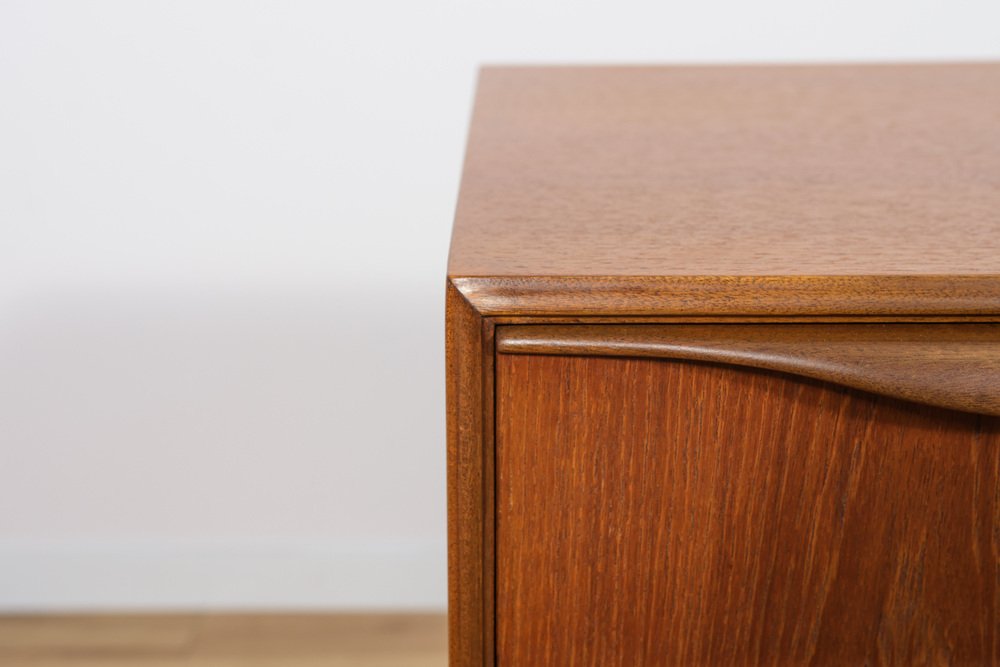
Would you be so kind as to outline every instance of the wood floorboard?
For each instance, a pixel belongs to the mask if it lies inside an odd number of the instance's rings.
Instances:
[[[68,615],[0,616],[0,666],[9,667],[279,667],[443,667],[447,662],[447,620],[442,614],[172,614],[168,615]]]

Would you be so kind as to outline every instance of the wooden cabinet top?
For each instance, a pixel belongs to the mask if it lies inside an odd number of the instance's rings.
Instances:
[[[449,280],[482,314],[540,316],[600,315],[887,316],[1000,316],[1000,64],[627,67],[509,67],[484,69],[480,76],[449,261]]]

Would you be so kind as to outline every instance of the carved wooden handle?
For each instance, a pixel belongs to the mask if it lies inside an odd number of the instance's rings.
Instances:
[[[836,383],[874,393],[947,408],[1000,416],[1000,324],[838,324],[586,325],[522,325],[497,327],[496,349],[500,353],[674,358],[733,364],[779,371]]]

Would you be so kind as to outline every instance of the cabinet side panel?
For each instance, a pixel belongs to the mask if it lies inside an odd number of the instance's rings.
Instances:
[[[494,663],[493,544],[493,326],[475,312],[453,286],[448,284],[446,300],[447,449],[448,495],[449,641],[450,664],[454,667],[488,666]]]
[[[1000,657],[1000,419],[930,408],[776,373],[685,361],[504,355],[497,356],[497,652],[500,665],[935,664],[999,664]]]

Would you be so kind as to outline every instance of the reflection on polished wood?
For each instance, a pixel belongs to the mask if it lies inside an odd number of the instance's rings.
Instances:
[[[447,664],[447,622],[443,614],[173,614],[169,615],[86,615],[0,616],[0,665],[7,667],[236,667],[439,667]]]

